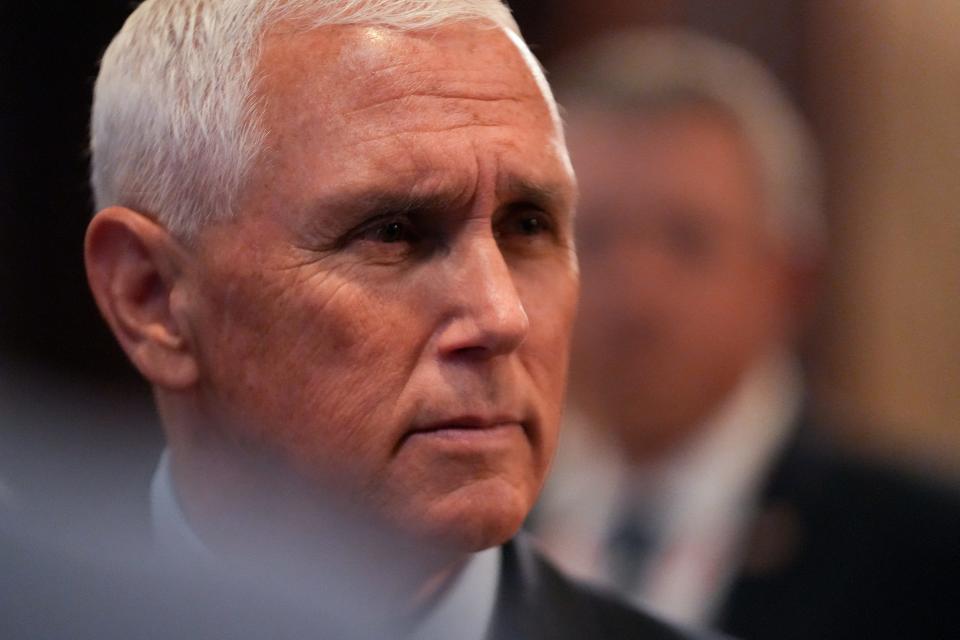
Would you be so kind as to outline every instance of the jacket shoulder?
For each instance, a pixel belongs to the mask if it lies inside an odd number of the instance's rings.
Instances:
[[[820,440],[798,437],[784,452],[770,476],[739,572],[720,614],[720,627],[733,634],[753,638],[849,638],[956,637],[958,625],[953,611],[956,575],[960,572],[960,497],[955,488],[904,470],[845,451]]]
[[[554,640],[589,638],[655,640],[687,640],[697,637],[673,627],[649,614],[634,608],[613,595],[575,581],[563,575],[534,550],[529,540],[521,536],[504,546],[502,575],[496,617],[490,640],[536,639],[541,638]]]

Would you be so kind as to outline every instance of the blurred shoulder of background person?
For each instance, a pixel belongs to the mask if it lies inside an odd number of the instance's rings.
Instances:
[[[895,470],[867,464],[825,442],[826,428],[810,408],[796,346],[811,313],[825,249],[820,170],[815,146],[804,122],[770,73],[742,50],[687,30],[660,30],[612,34],[569,57],[555,75],[568,124],[568,139],[581,187],[578,238],[583,287],[571,374],[572,404],[552,476],[531,525],[554,558],[570,572],[622,590],[628,597],[686,625],[712,626],[745,638],[941,637],[958,624],[948,612],[952,577],[960,568],[960,503],[956,494]]]

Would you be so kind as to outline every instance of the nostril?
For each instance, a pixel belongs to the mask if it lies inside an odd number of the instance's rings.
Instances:
[[[516,304],[516,310],[505,311],[502,307],[498,309],[482,309],[474,307],[465,311],[443,328],[440,343],[441,352],[449,356],[472,359],[490,358],[515,351],[524,341],[528,332],[529,324],[526,313],[522,305]]]
[[[484,359],[490,357],[491,351],[485,347],[481,346],[469,346],[456,349],[452,351],[451,355],[455,357],[466,359]]]

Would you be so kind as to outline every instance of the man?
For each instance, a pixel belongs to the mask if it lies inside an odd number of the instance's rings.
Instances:
[[[575,187],[553,98],[506,7],[498,1],[282,1],[148,0],[137,9],[105,54],[96,89],[92,128],[93,178],[98,208],[85,240],[88,277],[99,307],[132,362],[153,386],[169,447],[154,482],[154,517],[161,544],[212,562],[250,562],[265,572],[281,566],[306,593],[316,574],[350,583],[358,562],[376,578],[350,591],[427,637],[676,637],[675,632],[607,600],[580,592],[511,540],[538,494],[555,445],[578,278],[571,232]]]
[[[960,513],[956,497],[823,449],[814,439],[793,347],[802,326],[823,247],[816,162],[806,129],[770,74],[740,50],[689,32],[669,31],[614,34],[573,57],[566,79],[570,146],[582,190],[579,245],[584,294],[574,344],[571,394],[578,416],[564,433],[558,461],[534,523],[548,550],[569,571],[617,588],[668,617],[694,626],[715,626],[743,638],[952,637],[957,630],[947,597],[959,565]]]

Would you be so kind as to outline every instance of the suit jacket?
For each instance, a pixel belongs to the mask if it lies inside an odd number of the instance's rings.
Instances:
[[[230,574],[208,573],[201,567],[160,568],[151,558],[104,560],[61,545],[57,539],[47,539],[0,524],[0,636],[14,640],[58,640],[71,637],[79,640],[205,638],[255,639],[271,637],[346,640],[368,640],[395,637],[389,628],[364,627],[362,619],[348,625],[339,617],[325,617],[307,604],[314,595],[294,600],[274,597],[270,591],[230,579]],[[605,595],[581,587],[560,575],[521,540],[504,545],[502,578],[490,640],[575,640],[592,639],[681,640],[694,637],[680,632]],[[451,629],[449,637],[456,638],[456,629]]]
[[[384,638],[361,618],[346,624],[344,618],[321,612],[307,603],[308,594],[291,598],[278,582],[265,575],[261,585],[245,574],[174,562],[153,553],[144,540],[131,540],[132,529],[100,531],[101,541],[85,540],[91,530],[47,531],[23,524],[16,513],[0,512],[0,638],[7,640],[261,640],[265,638],[344,640],[371,640]],[[106,554],[105,546],[113,546],[112,553]]]
[[[745,640],[794,639],[843,640],[847,639],[960,638],[960,618],[956,613],[960,567],[960,496],[953,491],[879,465],[863,462],[817,443],[806,423],[784,450],[769,479],[744,562],[719,615],[718,628]]]
[[[491,640],[573,640],[594,639],[677,640],[696,637],[671,627],[603,592],[575,582],[564,576],[532,549],[526,538],[520,535],[504,547],[501,582],[494,622],[490,635]]]
[[[0,637],[13,640],[108,639],[229,638],[236,640],[270,637],[367,640],[393,637],[361,620],[344,628],[342,610],[326,618],[311,605],[312,594],[296,594],[290,599],[272,592],[268,585],[254,584],[206,568],[167,562],[153,553],[148,523],[146,482],[140,482],[139,500],[111,501],[107,507],[78,489],[61,487],[68,484],[65,478],[40,490],[18,491],[21,509],[0,511]],[[690,637],[608,596],[572,582],[558,573],[520,537],[503,547],[501,577],[489,640],[554,640],[594,638],[653,640],[679,640]],[[43,465],[27,473],[14,474],[17,490],[39,485],[29,479],[50,475]],[[125,464],[103,466],[107,478],[131,477]],[[29,458],[49,458],[48,446],[17,448]],[[365,603],[348,602],[341,609],[361,608]]]

